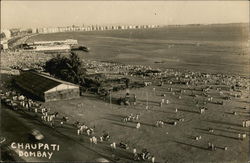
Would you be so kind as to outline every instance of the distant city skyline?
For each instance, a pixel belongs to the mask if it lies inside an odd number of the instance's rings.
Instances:
[[[226,23],[238,23],[242,22],[244,23],[249,22],[249,1],[91,1],[93,2],[87,1],[1,1],[1,29],[10,28],[31,28],[67,26],[75,25],[79,26],[86,25],[126,25],[130,24],[137,25],[151,24],[160,25],[185,24],[203,24]]]

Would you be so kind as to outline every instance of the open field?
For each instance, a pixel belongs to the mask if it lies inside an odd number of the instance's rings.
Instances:
[[[91,95],[86,95],[78,99],[69,101],[51,102],[44,105],[58,112],[67,114],[72,122],[76,119],[90,126],[95,126],[95,135],[100,136],[104,130],[108,131],[112,137],[112,141],[118,142],[122,141],[128,143],[131,148],[136,147],[138,151],[144,148],[146,148],[156,156],[157,162],[246,162],[249,158],[249,128],[242,128],[242,120],[249,118],[249,96],[247,92],[240,98],[234,98],[230,101],[225,101],[225,105],[221,105],[209,103],[207,105],[208,110],[203,114],[199,114],[199,108],[195,104],[194,99],[202,101],[202,96],[195,98],[190,96],[191,90],[182,95],[182,99],[178,99],[178,95],[172,95],[168,90],[171,86],[174,90],[185,89],[186,87],[175,85],[165,85],[161,87],[152,86],[141,89],[131,90],[130,93],[136,93],[138,100],[137,105],[133,106],[123,106],[112,104],[111,106],[108,99],[104,101],[97,96]],[[143,125],[138,131],[135,127],[135,122],[124,123],[121,119],[131,114],[140,114],[139,122]],[[227,151],[220,149],[213,151],[207,150],[208,142],[212,142],[219,147],[228,147]],[[161,120],[165,122],[164,128],[154,127],[157,120]],[[213,90],[209,94],[213,95],[215,101],[221,100],[217,91]],[[247,139],[243,140],[238,140],[238,133],[247,133]],[[169,104],[163,104],[163,108],[158,106],[162,98],[169,100]],[[124,96],[125,92],[114,93],[112,97],[119,97]],[[147,101],[147,92],[149,99],[149,110],[145,109]],[[202,136],[201,140],[194,140],[195,136]],[[176,126],[168,124],[175,121],[178,122]],[[209,133],[208,129],[213,128],[215,133]],[[177,121],[180,118],[185,118],[184,122]],[[156,93],[153,92],[153,87],[156,88]],[[178,112],[175,114],[175,108],[178,108]],[[239,114],[233,115],[234,110]],[[195,93],[200,95],[200,90]],[[165,93],[165,97],[160,96]],[[242,109],[247,106],[246,110]],[[119,156],[124,159],[123,155]]]
[[[250,132],[249,128],[242,127],[242,121],[248,119],[250,111],[249,104],[249,80],[242,84],[247,85],[248,89],[242,88],[237,91],[229,91],[223,90],[223,94],[231,97],[231,100],[223,100],[219,92],[216,88],[221,88],[224,86],[211,84],[212,88],[206,93],[213,97],[213,101],[224,101],[224,105],[215,104],[209,101],[206,105],[207,109],[204,114],[199,114],[199,109],[207,99],[200,90],[204,86],[201,82],[198,86],[190,85],[170,84],[166,83],[162,86],[158,86],[158,80],[153,80],[152,85],[144,88],[130,90],[131,94],[136,94],[137,98],[137,105],[123,106],[115,104],[110,104],[109,97],[105,100],[96,95],[86,94],[79,99],[72,100],[42,103],[46,108],[50,108],[52,112],[58,111],[60,117],[65,116],[69,117],[69,124],[72,124],[76,121],[84,122],[87,125],[95,129],[94,135],[98,137],[102,135],[103,131],[107,131],[111,134],[111,139],[110,143],[114,141],[118,143],[122,141],[129,144],[130,149],[126,150],[118,148],[115,154],[121,159],[120,162],[132,162],[132,148],[135,147],[139,151],[146,147],[156,158],[156,162],[247,162],[249,159],[249,136]],[[85,134],[77,137],[76,130],[72,125],[67,125],[60,127],[56,124],[55,130],[59,133],[77,140],[81,144],[90,148],[94,151],[110,158],[111,154],[108,143],[99,143],[93,146],[89,146],[89,137]],[[131,114],[140,114],[139,121],[142,125],[140,129],[135,128],[137,121],[124,123],[121,119]],[[112,99],[124,96],[125,91],[121,91],[112,93]],[[162,120],[165,124],[162,128],[154,126],[157,120]],[[207,148],[209,142],[218,147],[216,151],[212,151]],[[247,138],[243,140],[238,139],[238,133],[247,133]],[[164,103],[162,107],[158,106],[161,99],[169,100],[169,104]],[[10,75],[2,75],[2,81],[8,82]],[[195,140],[195,136],[201,136],[201,140]],[[241,93],[241,98],[232,95]],[[76,161],[75,158],[68,158],[68,161]],[[150,109],[146,110],[147,100]],[[213,133],[208,131],[209,127],[213,129]],[[177,125],[172,125],[171,122],[177,122]],[[220,148],[229,147],[226,151]],[[180,94],[179,90],[186,90]],[[179,121],[180,118],[184,118],[184,121]],[[69,148],[63,146],[62,144],[61,148]],[[141,80],[151,80],[148,78]],[[181,95],[181,100],[177,97]],[[177,107],[178,112],[174,112]],[[168,90],[172,87],[172,91]],[[155,93],[152,89],[155,88]],[[166,95],[164,98],[162,94]],[[198,96],[191,96],[193,94]],[[237,113],[235,116],[233,112]]]
[[[65,33],[43,34],[30,38],[27,42],[31,42],[34,40],[59,40],[72,38],[73,39],[77,39],[79,43],[87,46],[91,49],[89,53],[83,53],[79,52],[83,58],[104,61],[111,61],[129,64],[134,64],[149,65],[153,67],[166,68],[174,68],[187,69],[204,72],[218,72],[239,74],[248,75],[250,55],[249,54],[249,47],[247,47],[249,29],[247,24],[229,24],[227,25],[199,26],[169,27],[154,29],[148,29],[108,31],[73,32]]]

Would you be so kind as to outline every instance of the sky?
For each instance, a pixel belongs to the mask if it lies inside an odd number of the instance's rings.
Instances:
[[[149,24],[165,25],[176,24],[202,24],[225,23],[249,22],[249,1],[64,1],[48,1],[1,1],[1,29],[10,28],[50,27],[77,25],[103,25],[134,24],[132,25]]]

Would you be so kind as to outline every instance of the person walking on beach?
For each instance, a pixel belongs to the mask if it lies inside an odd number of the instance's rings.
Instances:
[[[77,135],[80,135],[80,129],[77,129]]]
[[[117,143],[113,142],[113,147],[115,151],[116,148],[116,144]]]
[[[136,124],[136,129],[139,129],[141,125],[139,122]]]
[[[92,138],[94,144],[97,144],[97,139],[94,135]]]
[[[133,155],[135,161],[137,158],[137,152],[136,148],[133,148]]]
[[[154,163],[155,163],[155,159],[154,154],[151,159],[151,162]]]
[[[90,144],[91,147],[93,144],[93,138],[91,137],[89,138]]]
[[[111,150],[114,152],[116,148],[116,143],[114,142],[110,144]]]
[[[100,137],[100,142],[103,142],[103,136]]]

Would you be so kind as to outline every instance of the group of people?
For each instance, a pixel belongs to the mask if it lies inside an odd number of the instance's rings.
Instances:
[[[28,98],[23,95],[20,94],[15,91],[8,91],[4,93],[1,93],[1,98],[3,101],[4,102],[15,110],[18,110],[18,108],[27,109],[27,111],[31,111],[35,108],[41,107],[39,106],[41,105]]]
[[[89,127],[83,123],[82,125],[80,122],[76,122],[77,131],[77,135],[81,135],[85,132],[88,136],[92,135],[94,133],[94,129],[90,127]]]
[[[57,117],[59,113],[58,112],[50,113],[50,108],[46,108],[41,106],[42,105],[25,96],[20,94],[15,91],[8,91],[4,93],[1,93],[1,98],[5,104],[6,104],[12,108],[13,110],[17,110],[22,109],[29,112],[34,112],[37,117],[39,113],[40,115],[41,113],[40,118],[43,122],[48,124],[53,127],[54,127],[54,121],[56,117]]]
[[[103,131],[103,135],[99,137],[95,135],[93,129],[92,131],[89,135],[89,133],[86,133],[86,134],[89,138],[90,145],[96,145],[105,141],[109,141],[112,139],[107,131]],[[133,148],[132,151],[133,155],[133,159],[138,161],[139,160],[151,160],[152,163],[156,162],[155,161],[155,157],[150,154],[146,149],[143,149],[141,153],[137,153],[137,152],[136,148]],[[115,155],[115,150],[116,152],[117,147],[127,150],[129,149],[129,145],[126,143],[125,143],[122,141],[119,143],[118,144],[114,141],[113,140],[110,144],[110,148],[113,154],[111,155]],[[85,125],[86,124],[81,124],[81,123],[77,121],[76,125],[77,129],[77,135],[81,135],[85,133],[84,131],[86,131],[87,132],[90,128]],[[128,119],[132,121],[133,120],[139,120],[139,114],[134,115],[131,113],[130,115],[126,117]],[[139,122],[137,122],[135,128],[138,129],[141,127],[141,123]]]
[[[90,143],[93,144],[97,144],[97,138],[95,136],[91,136],[93,137],[90,137]]]
[[[152,163],[156,162],[155,161],[155,156],[153,155],[151,155],[151,153],[147,151],[148,150],[144,148],[141,153],[137,153],[137,152],[136,148],[133,148],[133,152],[134,160],[138,161],[143,160],[151,160]]]
[[[97,73],[98,72],[118,72],[119,74],[126,75],[130,75],[134,76],[137,75],[141,75],[146,76],[146,73],[153,69],[149,66],[137,65],[126,65],[117,63],[113,63],[90,61],[86,61],[87,68],[93,69],[94,67]]]
[[[164,126],[164,122],[160,120],[157,120],[155,126],[158,127],[163,127]]]
[[[137,121],[135,128],[138,129],[141,127],[141,123],[139,121],[138,123],[139,117],[141,115],[138,114],[134,115],[131,113],[130,115],[124,118],[122,118],[122,121],[125,123],[130,122]]]
[[[48,60],[52,58],[52,56],[48,55],[41,55],[41,53],[27,52],[28,51],[24,52],[26,53],[20,52],[8,51],[10,52],[1,52],[1,67],[10,69],[9,68],[18,70],[19,69],[29,68],[34,69],[43,69],[42,65]]]
[[[46,108],[45,107],[41,108],[41,114],[42,112],[41,118],[46,124],[46,122],[49,123],[50,126],[54,127],[54,123],[55,119],[58,115],[59,114],[58,112],[52,113],[50,113],[50,108]],[[35,108],[35,113],[37,113],[37,108]],[[61,125],[63,124],[61,123],[60,123]]]
[[[127,116],[121,120],[125,123],[134,121],[138,121],[139,119],[140,114],[139,116],[139,114],[133,115],[132,113],[128,116]]]
[[[160,103],[160,107],[162,107],[164,103],[167,104],[169,104],[169,100],[168,99],[166,100],[163,98],[162,98]]]

